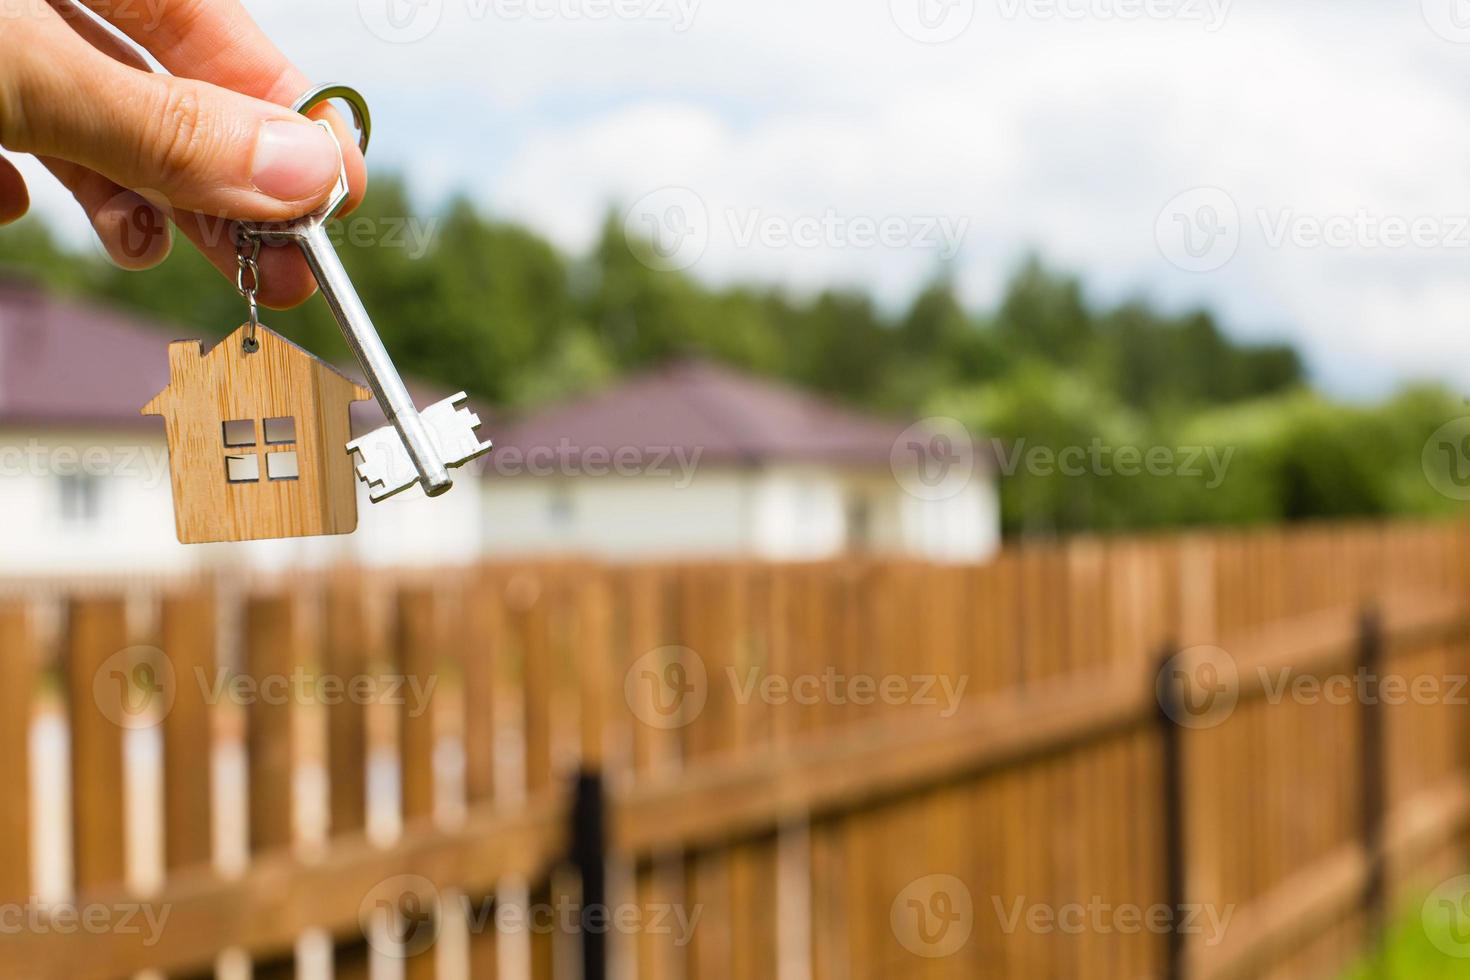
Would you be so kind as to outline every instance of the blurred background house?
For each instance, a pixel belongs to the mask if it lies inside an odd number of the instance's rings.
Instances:
[[[167,384],[167,343],[178,333],[149,320],[10,280],[0,282],[0,493],[7,544],[0,552],[0,574],[173,570],[240,562],[261,567],[310,566],[349,561],[380,565],[461,563],[481,555],[587,554],[610,558],[670,557],[816,559],[859,553],[970,561],[986,558],[1000,543],[1000,512],[994,468],[964,454],[965,473],[942,494],[911,494],[930,444],[899,422],[844,408],[828,400],[698,360],[680,361],[586,397],[500,421],[475,402],[496,452],[458,471],[456,491],[431,503],[413,491],[374,505],[359,486],[360,531],[350,536],[184,547],[175,540],[165,441],[159,420],[139,416],[140,407]],[[354,405],[354,427],[361,433],[384,423],[375,404]],[[428,384],[412,385],[421,406],[444,396]]]
[[[486,465],[496,475],[486,490],[487,550],[499,553],[584,550],[605,557],[648,556],[753,557],[780,560],[822,560],[846,553],[963,561],[984,560],[1000,545],[1000,513],[995,469],[978,461],[971,442],[959,462],[966,472],[943,494],[909,492],[930,460],[933,433],[907,432],[904,425],[705,361],[685,359],[635,377],[600,393],[532,413],[496,432],[497,450]]]

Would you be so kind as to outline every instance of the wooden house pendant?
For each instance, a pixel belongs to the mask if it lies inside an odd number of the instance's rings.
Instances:
[[[170,384],[141,410],[143,415],[165,418],[178,539],[185,544],[351,533],[358,527],[356,475],[346,444],[351,440],[350,404],[372,398],[372,392],[267,327],[246,324],[207,352],[199,340],[177,341],[169,345]]]
[[[178,538],[185,544],[352,533],[357,527],[357,481],[361,478],[375,504],[418,484],[429,498],[446,493],[454,484],[449,472],[494,448],[477,435],[480,419],[467,407],[465,391],[419,411],[396,370],[333,245],[325,226],[350,197],[345,161],[331,196],[314,212],[286,222],[236,225],[237,290],[248,305],[249,321],[206,353],[198,340],[175,342],[169,346],[170,384],[141,410],[165,418]],[[266,242],[298,245],[371,388],[363,387],[259,322],[260,254]],[[362,152],[367,150],[371,116],[361,95],[348,86],[328,85],[308,91],[293,107],[304,114],[327,99],[343,98],[352,106]],[[372,399],[375,394],[390,424],[353,441],[349,415],[352,402]],[[316,123],[336,138],[330,124]]]

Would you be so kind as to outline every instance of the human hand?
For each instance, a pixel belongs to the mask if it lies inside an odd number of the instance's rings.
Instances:
[[[237,274],[236,250],[228,220],[271,221],[301,216],[324,201],[340,173],[338,149],[327,132],[287,107],[312,85],[261,32],[237,0],[85,0],[85,5],[145,49],[171,74],[153,73],[140,53],[95,22],[76,0],[0,0],[0,148],[36,155],[81,204],[109,255],[125,269],[151,268],[165,259],[173,241],[165,215],[229,278]],[[261,254],[261,302],[277,309],[297,305],[311,296],[317,285],[298,249],[270,247]],[[332,122],[345,156],[352,193],[345,209],[356,208],[366,187],[366,167],[350,127],[336,112],[326,108],[314,114]],[[21,173],[0,156],[0,225],[18,219],[30,201]]]

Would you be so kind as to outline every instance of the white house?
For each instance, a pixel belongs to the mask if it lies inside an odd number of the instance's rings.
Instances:
[[[175,540],[163,425],[137,413],[168,382],[167,343],[176,336],[142,320],[0,279],[0,576],[113,571],[164,571],[227,565],[298,567],[348,561],[390,565],[460,562],[484,555],[588,554],[610,558],[699,556],[811,559],[855,551],[968,561],[986,558],[998,544],[999,517],[994,468],[962,433],[871,418],[800,392],[697,361],[673,364],[584,399],[512,420],[496,420],[472,398],[497,451],[456,472],[456,489],[434,501],[413,490],[378,505],[360,494],[358,533],[349,536],[185,547]],[[370,403],[353,422],[363,432],[384,422]],[[421,406],[447,394],[414,388]]]
[[[993,464],[976,453],[968,436],[950,426],[912,425],[866,415],[806,393],[703,361],[687,360],[666,365],[599,393],[502,425],[495,434],[497,449],[486,461],[486,551],[503,555],[557,550],[613,557],[744,556],[780,560],[812,560],[854,551],[957,561],[986,559],[999,545],[999,505]]]

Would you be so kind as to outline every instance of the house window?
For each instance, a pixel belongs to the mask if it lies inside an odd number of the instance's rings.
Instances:
[[[296,428],[295,419],[291,417],[267,418],[263,423],[266,445],[277,445],[294,444],[296,440]]]
[[[551,525],[555,528],[567,528],[572,524],[575,514],[574,502],[569,488],[565,487],[558,487],[550,491],[548,502],[548,515]]]
[[[101,480],[98,476],[82,473],[59,475],[60,509],[62,520],[68,524],[90,524],[98,518],[100,511]]]
[[[261,420],[257,431],[257,419],[231,420],[223,422],[222,437],[225,449],[226,477],[229,483],[259,483],[262,478],[261,455],[264,455],[264,476],[267,481],[286,481],[300,479],[299,459],[296,447],[297,436],[295,417],[276,417]],[[260,450],[261,433],[264,441],[263,454]]]
[[[248,447],[256,445],[255,424],[252,420],[234,420],[223,423],[223,435],[225,447]]]
[[[226,466],[227,480],[231,483],[246,483],[259,481],[259,457],[254,454],[248,455],[226,455]]]
[[[299,467],[297,454],[293,451],[268,453],[266,457],[268,479],[275,481],[282,480],[294,480],[299,478]]]

